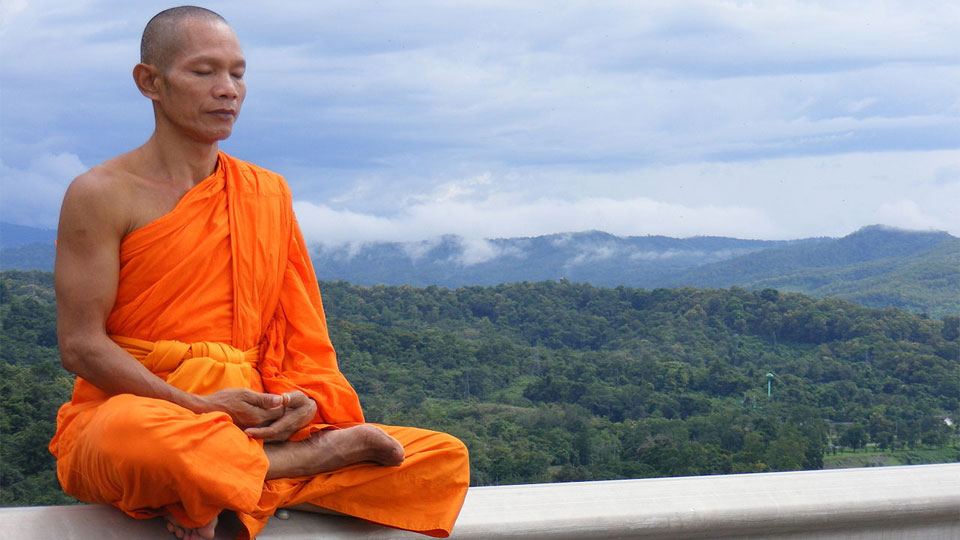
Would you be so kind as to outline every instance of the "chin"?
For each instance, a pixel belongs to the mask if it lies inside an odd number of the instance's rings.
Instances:
[[[206,142],[213,143],[224,140],[230,137],[232,133],[232,129],[228,130],[218,130],[210,132],[203,134],[200,138]]]

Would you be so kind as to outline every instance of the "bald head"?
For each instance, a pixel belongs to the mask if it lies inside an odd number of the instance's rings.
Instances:
[[[199,19],[209,22],[228,24],[223,17],[212,11],[198,6],[181,6],[165,10],[157,14],[147,23],[142,36],[140,53],[142,63],[152,65],[162,70],[166,70],[182,45],[183,40],[179,31],[180,25],[187,20]]]

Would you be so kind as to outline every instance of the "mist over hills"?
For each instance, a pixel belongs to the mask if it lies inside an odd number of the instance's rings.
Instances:
[[[373,243],[327,248],[318,245],[311,252],[318,275],[324,280],[339,279],[362,285],[374,284],[454,287],[476,285],[491,285],[521,281],[566,280],[604,286],[626,285],[648,288],[657,286],[681,270],[726,260],[772,248],[796,244],[818,243],[822,240],[777,241],[745,240],[716,237],[699,237],[679,239],[660,236],[620,237],[597,231],[558,234],[529,238],[474,240],[449,235],[426,241],[407,243]]]
[[[377,242],[329,247],[314,245],[310,253],[319,278],[326,281],[341,280],[358,285],[398,285],[455,287],[564,279],[607,287],[625,286],[648,289],[674,287],[772,289],[804,293],[816,297],[837,297],[872,307],[897,307],[937,317],[960,313],[960,240],[945,232],[908,231],[881,226],[868,226],[842,238],[813,238],[784,241],[747,240],[719,237],[670,238],[662,236],[620,237],[597,231],[555,234],[537,237],[480,240],[448,235],[421,242]],[[55,231],[0,223],[0,270],[52,270]]]
[[[624,286],[649,289],[669,287],[723,288],[736,286],[751,289],[773,288],[821,297],[834,296],[874,307],[898,307],[935,316],[960,313],[960,240],[944,232],[910,231],[871,225],[842,238],[815,238],[787,241],[743,240],[717,237],[669,238],[660,236],[619,237],[597,231],[512,239],[472,240],[447,235],[432,241],[409,243],[373,243],[332,248],[316,246],[311,254],[319,277],[325,280],[342,280],[361,285],[467,286],[562,279],[607,287]]]

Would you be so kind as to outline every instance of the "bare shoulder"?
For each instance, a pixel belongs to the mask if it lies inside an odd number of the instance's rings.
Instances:
[[[104,235],[117,237],[117,241],[125,234],[130,220],[129,211],[132,193],[130,175],[125,169],[121,156],[94,167],[74,179],[69,186],[64,197],[60,218],[60,236],[75,234],[86,236],[95,236],[98,241],[105,241]]]
[[[71,201],[79,198],[81,202],[92,204],[119,203],[129,196],[129,177],[131,173],[126,170],[123,155],[96,166],[76,177],[69,186],[65,196],[65,201]]]

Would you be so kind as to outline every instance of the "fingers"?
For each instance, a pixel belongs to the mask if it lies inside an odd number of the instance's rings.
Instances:
[[[295,408],[303,411],[303,415],[308,416],[307,420],[312,419],[316,412],[316,402],[301,391],[297,390],[296,391],[288,392],[283,395],[286,400],[285,403],[287,408]]]
[[[228,413],[236,425],[244,428],[252,426],[259,426],[282,417],[284,412],[283,397],[278,395],[256,392],[252,390],[240,388],[220,390],[206,397],[207,400],[214,404],[212,409]]]
[[[261,439],[266,442],[280,442],[286,440],[293,432],[288,429],[278,421],[268,426],[253,428],[249,428],[243,431],[250,437],[256,439]]]
[[[297,428],[297,420],[293,414],[286,414],[276,421],[269,425],[264,427],[248,428],[244,433],[253,438],[262,439],[267,442],[276,442],[286,440]]]
[[[286,403],[285,394],[282,396],[274,394],[262,393],[257,393],[249,390],[252,398],[252,404],[259,406],[261,408],[268,410],[280,408],[284,407]]]
[[[305,425],[316,415],[316,403],[301,391],[296,390],[277,395],[240,388],[220,390],[205,398],[215,404],[213,409],[228,413],[236,425],[244,429],[248,436],[269,441],[278,441],[285,440],[293,433]]]
[[[308,398],[302,391],[298,390],[287,392],[281,395],[283,402],[283,407],[297,407],[304,403]]]
[[[248,428],[243,431],[249,437],[255,439],[260,439],[266,442],[275,442],[279,433],[278,429],[274,423],[269,426],[264,427]]]
[[[284,398],[289,398],[289,404],[285,409],[282,416],[277,420],[267,426],[249,428],[244,431],[248,436],[270,442],[285,441],[296,431],[309,423],[314,416],[316,409],[315,403],[300,391],[284,394]]]

